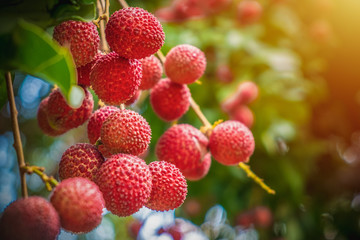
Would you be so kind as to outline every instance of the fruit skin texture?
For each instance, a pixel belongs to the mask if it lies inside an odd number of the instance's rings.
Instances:
[[[172,81],[181,84],[189,84],[194,82],[200,78],[203,75],[206,68],[206,61],[205,54],[199,49],[191,45],[183,44],[184,45],[179,45],[171,49],[168,53],[165,60],[164,67],[165,72],[168,78]]]
[[[25,240],[55,240],[60,232],[60,224],[59,215],[51,204],[43,198],[37,196],[33,196],[25,199],[20,199],[13,202],[8,206],[7,206],[2,215],[0,221],[0,239]]]
[[[77,177],[81,177],[89,179],[89,180],[94,181],[95,175],[101,165],[104,161],[103,157],[99,151],[94,145],[86,143],[79,143],[72,146],[65,151],[62,156],[59,165],[59,176],[61,180],[69,178]]]
[[[85,22],[69,20],[61,23],[54,28],[53,38],[57,41],[60,45],[69,47],[71,53],[77,67],[83,66],[92,61],[97,53],[99,46],[100,38],[96,26],[91,22]]]
[[[178,167],[185,177],[189,180],[198,180],[204,177],[207,173],[210,167],[211,161],[210,155],[207,154],[208,139],[196,128],[188,124],[179,124],[171,127],[161,136],[157,143],[155,151],[159,160],[173,163],[177,167]]]
[[[47,108],[49,124],[58,130],[67,130],[78,127],[87,121],[91,115],[93,108],[94,104],[92,95],[87,89],[83,88],[85,95],[82,105],[76,109],[70,107],[67,103],[60,91],[59,87],[50,93]]]
[[[61,225],[65,230],[75,233],[86,233],[91,231],[97,227],[101,223],[102,217],[102,210],[104,206],[104,199],[97,185],[93,182],[85,178],[77,177],[73,178],[69,178],[64,180],[56,187],[51,196],[50,200],[57,212],[59,213]]]
[[[90,74],[90,79],[93,89],[100,99],[105,103],[111,105],[119,105],[126,102],[128,100],[135,94],[139,87],[141,82],[142,74],[141,61],[134,59],[127,59],[120,56],[116,52],[112,52],[100,58],[93,67]]]
[[[150,56],[158,51],[162,46],[164,44],[165,36],[164,32],[160,23],[152,14],[141,8],[127,7],[129,8],[124,8],[113,13],[110,17],[105,29],[106,39],[111,49],[123,57],[130,59],[139,59]]]
[[[114,106],[104,106],[92,113],[91,117],[89,119],[87,127],[87,133],[89,141],[91,144],[95,144],[98,139],[100,138],[101,128],[103,123],[107,118],[110,114],[111,115],[113,112],[121,110],[120,109]]]
[[[149,56],[151,57],[147,57],[140,60],[142,64],[142,75],[141,84],[139,88],[140,89],[142,90],[146,90],[151,88],[161,79],[163,71],[161,61],[153,55]]]
[[[178,119],[185,113],[188,111],[190,104],[190,98],[191,96],[189,88],[186,85],[174,83],[168,79],[163,79],[157,83],[151,90],[150,95],[150,102],[154,111],[162,120],[167,121],[172,121]]]
[[[137,156],[146,151],[150,142],[151,136],[151,130],[149,125],[145,118],[136,112],[131,110],[124,109],[113,113],[105,120],[101,129],[101,139],[104,145],[110,152],[115,153],[125,153],[132,154]]]
[[[83,66],[77,68],[77,84],[85,87],[89,87],[91,85],[90,82],[90,73],[92,68],[95,64],[97,60],[101,58],[103,55],[100,53],[98,53],[91,62],[90,62]]]
[[[222,123],[216,126],[213,130],[209,140],[209,148],[211,153],[215,160],[222,164],[227,165],[234,165],[240,162],[247,162],[249,158],[253,153],[255,146],[255,142],[252,134],[250,130],[243,124],[237,121],[230,120]]]
[[[66,129],[62,130],[57,130],[54,128],[50,126],[48,119],[47,108],[49,97],[45,97],[40,103],[37,114],[37,118],[38,124],[43,133],[49,136],[53,136],[53,137],[61,135],[67,131]]]
[[[139,91],[136,91],[135,95],[132,96],[129,100],[125,102],[125,105],[128,106],[134,104],[138,99],[141,93],[141,90],[137,90]]]
[[[100,168],[97,174],[96,181],[104,196],[106,208],[114,214],[121,217],[129,216],[138,211],[148,200],[150,196],[152,185],[151,174],[149,168],[146,164],[145,161],[135,156],[128,154],[117,154],[111,156]]]
[[[162,161],[157,161],[149,163],[149,168],[152,175],[152,188],[151,195],[149,201],[144,205],[153,210],[161,211],[165,211],[172,210],[181,206],[185,199],[187,194],[187,184],[185,178],[178,168],[174,165],[168,162]]]

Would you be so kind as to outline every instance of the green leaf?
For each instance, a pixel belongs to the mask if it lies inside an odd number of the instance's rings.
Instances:
[[[6,71],[16,69],[38,77],[58,86],[68,101],[69,105],[76,108],[81,101],[85,94],[81,90],[79,95],[75,93],[79,92],[79,88],[76,84],[76,70],[70,52],[65,48],[61,47],[53,41],[49,35],[40,28],[21,19],[10,34],[0,36],[0,49],[3,54],[0,57],[0,68]],[[69,97],[76,95],[75,99]]]

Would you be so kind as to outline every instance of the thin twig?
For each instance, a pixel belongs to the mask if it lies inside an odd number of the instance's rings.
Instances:
[[[129,6],[125,0],[118,0],[120,4],[120,5],[124,8],[130,7]]]
[[[14,139],[14,145],[13,145],[16,151],[19,168],[20,177],[21,181],[21,189],[22,195],[24,198],[28,197],[27,185],[26,184],[25,172],[22,171],[22,167],[25,166],[25,162],[24,157],[22,144],[21,140],[19,127],[17,118],[18,114],[18,112],[16,108],[14,95],[12,83],[11,75],[10,71],[5,74],[7,88],[7,92],[9,101],[11,115],[11,119]]]
[[[162,64],[164,65],[165,61],[165,57],[161,50],[158,50],[157,54]]]
[[[97,0],[97,7],[99,22],[100,33],[101,47],[101,51],[106,53],[110,52],[109,46],[108,45],[106,41],[105,34],[105,27],[107,22],[109,18],[109,2],[110,1],[106,0],[105,7],[105,11],[104,11],[102,2],[101,1],[103,0]]]
[[[24,173],[26,173],[30,174],[34,173],[38,175],[42,180],[45,184],[46,187],[48,191],[51,191],[53,186],[54,187],[57,186],[59,184],[57,180],[54,177],[46,175],[44,172],[45,169],[43,167],[35,166],[25,166],[21,168]]]
[[[210,123],[202,112],[199,106],[190,95],[190,105],[203,124],[205,128],[209,128],[210,129],[212,128],[212,124]]]

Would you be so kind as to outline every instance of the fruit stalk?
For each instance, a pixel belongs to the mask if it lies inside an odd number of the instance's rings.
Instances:
[[[109,18],[109,8],[110,4],[109,0],[105,0],[105,7],[103,7],[103,0],[97,0],[97,9],[99,18],[99,22],[101,47],[101,51],[104,52],[108,53],[110,50],[105,38],[105,27],[107,22]]]
[[[239,167],[245,171],[248,177],[252,179],[264,189],[267,193],[271,194],[275,194],[275,190],[272,189],[264,183],[263,179],[259,178],[256,174],[251,171],[250,166],[242,162],[240,162],[239,165]]]
[[[30,174],[34,173],[41,177],[41,178],[45,184],[46,187],[48,191],[51,191],[53,186],[57,186],[58,184],[57,180],[54,177],[50,176],[50,177],[45,174],[44,171],[45,170],[43,167],[35,166],[28,166],[24,165],[26,166],[21,167],[22,172]]]
[[[203,124],[206,129],[210,129],[212,128],[212,124],[210,123],[202,112],[199,106],[190,95],[190,105]]]
[[[124,8],[130,7],[129,6],[125,0],[118,0],[120,4],[120,5]]]
[[[7,87],[7,91],[10,108],[12,125],[14,140],[14,145],[13,145],[16,151],[19,168],[20,177],[21,181],[21,188],[22,196],[25,198],[29,197],[28,196],[27,186],[26,184],[25,173],[22,169],[25,165],[25,163],[22,144],[21,140],[19,127],[17,118],[18,114],[15,103],[13,88],[12,83],[11,74],[12,73],[8,72],[5,75],[6,83]]]

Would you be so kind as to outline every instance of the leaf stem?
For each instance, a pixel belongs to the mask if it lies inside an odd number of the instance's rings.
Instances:
[[[23,166],[22,169],[23,172],[26,173],[30,174],[34,173],[41,177],[41,178],[45,184],[46,187],[48,191],[51,191],[53,186],[54,187],[57,186],[59,184],[57,180],[52,176],[49,176],[44,173],[44,169],[45,170],[43,167],[35,166]]]
[[[11,115],[11,119],[14,139],[14,145],[13,145],[16,151],[19,168],[20,177],[21,183],[21,189],[22,195],[24,198],[28,197],[28,192],[26,183],[25,172],[22,171],[22,167],[25,166],[25,162],[24,157],[22,144],[21,140],[20,133],[17,116],[18,116],[18,112],[16,108],[14,95],[12,83],[11,74],[10,72],[6,72],[5,75],[6,81],[7,91],[9,102]]]

